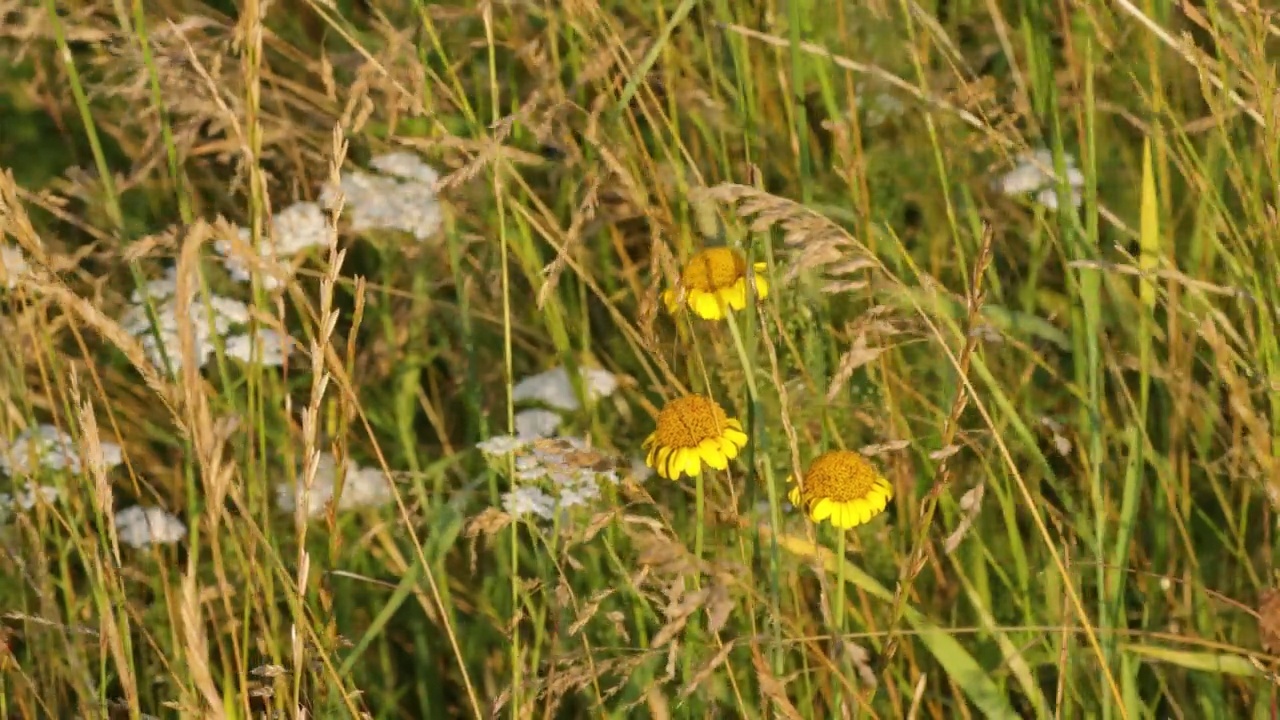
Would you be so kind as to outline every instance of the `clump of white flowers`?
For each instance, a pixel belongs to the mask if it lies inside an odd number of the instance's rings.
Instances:
[[[1031,153],[1023,153],[1018,156],[1016,165],[1012,170],[997,179],[994,184],[995,188],[1007,196],[1021,196],[1032,195],[1035,202],[1053,211],[1058,208],[1058,191],[1054,173],[1054,161],[1052,152],[1045,149],[1039,149]],[[1067,182],[1070,188],[1070,198],[1073,206],[1078,207],[1084,202],[1081,190],[1085,183],[1085,176],[1076,166],[1076,161],[1070,154],[1064,154],[1064,162]]]
[[[601,496],[601,484],[617,484],[618,476],[614,460],[592,449],[587,439],[558,435],[564,414],[577,411],[582,408],[567,370],[562,366],[522,379],[512,390],[513,402],[544,405],[521,410],[514,415],[515,435],[495,435],[476,445],[485,455],[497,460],[513,454],[514,471],[511,490],[502,496],[503,509],[514,518],[529,516],[548,521],[576,507],[588,506]],[[584,393],[590,401],[609,396],[618,388],[618,379],[606,370],[582,368],[580,372]],[[642,481],[648,476],[633,473],[637,480]],[[500,469],[505,470],[509,467],[501,463]]]
[[[515,518],[530,516],[549,521],[574,508],[588,506],[601,497],[603,485],[617,485],[619,478],[614,459],[590,447],[587,441],[574,437],[523,439],[512,436],[497,436],[477,445],[485,454],[496,459],[515,452],[512,460],[514,471],[511,490],[502,496],[503,509]]]
[[[567,370],[563,367],[556,368],[525,378],[514,386],[512,396],[514,402],[538,402],[560,411],[573,412],[580,409],[581,405],[575,392]],[[618,388],[618,379],[611,373],[601,369],[581,368],[580,373],[587,396],[593,400],[611,395]]]
[[[394,491],[388,479],[380,468],[362,468],[354,461],[348,458],[345,463],[345,474],[342,478],[341,492],[336,499],[336,510],[343,511],[382,506],[394,502]],[[326,453],[320,456],[315,475],[306,496],[306,514],[310,517],[319,517],[326,513],[330,504],[334,501],[339,479],[337,460],[330,454]],[[294,483],[283,483],[276,487],[277,503],[282,511],[294,512],[305,489],[305,475],[300,475]]]
[[[553,437],[564,419],[558,414],[548,410],[535,408],[519,411],[514,417],[516,437],[523,440]]]
[[[15,287],[19,278],[29,270],[29,266],[22,251],[19,247],[7,245],[0,245],[0,284],[9,289]]]
[[[187,526],[176,516],[158,507],[131,506],[117,512],[113,519],[116,532],[120,542],[135,548],[144,548],[154,545],[173,544],[182,540],[187,535]]]
[[[394,152],[374,157],[369,164],[378,173],[369,173],[357,170],[342,173],[338,189],[329,185],[321,192],[320,203],[326,207],[333,207],[339,189],[344,197],[343,211],[350,214],[351,229],[357,232],[382,229],[398,230],[411,234],[421,242],[435,235],[442,225],[443,217],[436,190],[439,174],[416,155],[408,152]]]
[[[80,454],[72,437],[52,424],[42,424],[26,430],[0,450],[0,467],[9,477],[22,477],[37,474],[40,470],[65,471],[75,474],[83,474],[86,464]],[[124,462],[120,445],[104,441],[100,443],[104,469],[110,469]]]
[[[268,232],[261,237],[257,249],[262,264],[278,272],[261,272],[261,281],[265,289],[273,290],[284,284],[279,275],[292,276],[294,269],[287,259],[310,248],[328,245],[330,231],[324,210],[315,202],[298,202],[273,215]],[[252,231],[247,228],[238,228],[238,248],[226,239],[218,239],[213,246],[223,258],[223,263],[231,277],[238,282],[250,282],[252,269],[246,261],[246,254],[252,254]]]
[[[13,510],[29,511],[41,501],[51,504],[57,502],[60,498],[60,491],[55,487],[35,484],[28,482],[20,488],[16,488],[16,493],[0,492],[0,518],[4,517]]]
[[[226,356],[245,362],[253,361],[266,366],[281,366],[292,347],[292,340],[268,328],[249,329],[251,314],[247,305],[239,300],[210,294],[207,304],[193,279],[189,293],[188,318],[191,328],[191,358],[202,368],[216,352],[215,338],[223,337]],[[152,363],[163,368],[165,356],[177,372],[185,360],[182,351],[180,328],[182,324],[178,315],[176,270],[170,269],[162,278],[148,282],[144,291],[136,289],[131,298],[134,304],[123,317],[121,323],[126,332],[138,338]],[[144,295],[153,301],[159,332],[153,333]]]
[[[901,117],[906,113],[907,107],[899,98],[888,92],[874,90],[866,83],[858,83],[856,90],[855,106],[865,114],[863,122],[866,128],[874,128]]]

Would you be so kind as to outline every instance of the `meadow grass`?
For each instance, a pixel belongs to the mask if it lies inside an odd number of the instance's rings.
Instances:
[[[1280,489],[1280,398],[1277,53],[1280,17],[1262,2],[963,0],[377,3],[346,1],[0,3],[1,440],[6,451],[0,548],[0,717],[600,717],[1273,718],[1280,619],[1269,552]],[[729,469],[669,482],[636,462],[665,402],[693,391],[713,396],[750,438]],[[835,448],[861,450],[895,489],[886,512],[843,534],[787,503],[788,478]],[[666,309],[662,297],[697,250],[727,244],[763,265],[769,291],[719,323]],[[281,245],[285,218],[312,219],[312,243],[281,264],[253,249]],[[19,457],[16,438],[42,424],[66,432],[70,444]],[[591,478],[573,504],[540,489],[566,472]],[[557,425],[513,455],[500,445],[534,418]],[[410,153],[428,164],[388,181],[387,152]],[[564,367],[556,396],[538,373]],[[151,507],[152,527],[123,521]]]

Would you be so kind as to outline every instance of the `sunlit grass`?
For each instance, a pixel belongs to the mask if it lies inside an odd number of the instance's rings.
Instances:
[[[1,459],[0,714],[15,717],[474,717],[1269,717],[1277,622],[1258,600],[1271,586],[1272,509],[1280,497],[1275,451],[1280,432],[1275,135],[1274,20],[1241,4],[1186,10],[1149,3],[748,3],[374,4],[297,1],[271,4],[106,4],[70,11],[52,3],[0,5],[0,53],[17,59],[0,76],[0,255],[2,448],[35,426],[65,443]],[[787,481],[829,450],[859,450],[894,489],[887,509],[843,533],[787,504]],[[697,392],[743,425],[735,453],[679,444],[723,437],[719,426],[663,431],[695,476],[646,468],[644,444],[665,405]],[[725,244],[742,254],[741,277],[683,302],[689,259]]]

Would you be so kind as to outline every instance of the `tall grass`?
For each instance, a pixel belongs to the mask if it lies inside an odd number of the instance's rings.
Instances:
[[[1272,585],[1273,510],[1280,501],[1280,375],[1275,62],[1280,21],[1261,3],[852,2],[430,3],[289,2],[1,3],[0,237],[29,267],[0,266],[0,441],[45,422],[68,432],[87,459],[119,443],[123,464],[0,478],[6,509],[0,529],[0,715],[7,717],[1205,717],[1272,716],[1274,608],[1254,609]],[[440,170],[441,228],[424,241],[399,231],[355,231],[338,206],[327,211],[325,239],[283,286],[229,282],[213,242],[234,224],[264,248],[282,211],[390,150],[409,150]],[[515,430],[521,379],[566,366],[578,404],[560,429],[620,478],[589,505],[545,523],[504,509],[517,461],[488,459],[475,444]],[[252,307],[251,326],[286,329],[297,348],[281,368],[235,361],[223,341],[203,369],[180,354],[156,363],[122,321],[132,293],[170,267],[208,323],[218,294],[235,293]],[[730,470],[672,483],[630,469],[664,402],[687,392],[709,393],[745,425],[751,442]],[[887,513],[842,536],[786,503],[787,480],[831,448],[862,449],[896,489]],[[661,297],[696,250],[725,243],[766,264],[770,293],[723,324],[667,312]],[[362,467],[391,480],[395,496],[375,508],[308,510],[325,455],[337,458],[339,495]],[[131,548],[112,517],[133,503],[165,508],[190,528],[178,544]],[[997,180],[1038,148],[1048,195],[1006,197]],[[620,389],[600,398],[581,369],[607,369]],[[294,512],[281,508],[275,486],[301,479]],[[28,482],[56,489],[56,498],[18,502]],[[161,300],[150,298],[150,339],[162,339]],[[181,301],[182,337],[200,335]]]

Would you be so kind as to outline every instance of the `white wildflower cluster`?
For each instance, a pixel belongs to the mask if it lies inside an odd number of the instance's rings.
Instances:
[[[159,507],[132,506],[118,511],[114,516],[113,521],[119,541],[133,548],[145,548],[155,545],[169,545],[181,541],[187,535],[187,527],[181,519]]]
[[[856,107],[865,113],[863,123],[866,128],[875,128],[899,118],[906,114],[907,106],[897,97],[891,93],[874,90],[866,83],[859,83],[856,95]]]
[[[261,272],[261,281],[265,289],[274,290],[284,285],[280,275],[291,277],[295,269],[288,259],[310,248],[326,246],[329,241],[329,230],[325,213],[316,202],[298,202],[274,214],[270,226],[270,231],[260,238],[257,251],[263,265],[277,272]],[[252,231],[247,228],[238,228],[239,249],[224,239],[216,240],[214,247],[223,259],[223,263],[232,279],[238,282],[250,282],[252,269],[242,253],[252,253]]]
[[[521,410],[514,416],[515,434],[494,436],[476,445],[488,457],[496,459],[515,453],[512,490],[503,495],[502,504],[507,513],[517,518],[529,516],[549,521],[576,507],[588,506],[601,496],[601,483],[617,484],[618,478],[614,460],[594,450],[585,439],[558,434],[565,413],[579,411],[581,404],[565,368],[558,367],[521,380],[513,389],[513,402],[542,405]],[[610,396],[618,388],[618,379],[605,370],[583,368],[580,373],[585,394],[592,400]],[[648,473],[637,473],[633,466],[632,473],[640,482],[647,478]]]
[[[560,411],[573,412],[580,409],[581,405],[575,393],[567,370],[563,367],[559,367],[525,378],[515,385],[512,396],[514,402],[538,402]],[[618,388],[618,380],[613,374],[601,369],[582,368],[580,372],[584,389],[589,398],[593,400],[611,395]]]
[[[21,276],[29,271],[29,266],[22,251],[19,247],[7,245],[0,245],[0,284],[9,289],[14,288]]]
[[[191,356],[202,368],[215,354],[215,337],[223,337],[226,356],[244,362],[255,362],[268,366],[279,366],[292,349],[292,339],[273,330],[259,326],[255,332],[244,326],[251,324],[249,307],[239,300],[211,294],[206,305],[193,278],[188,308],[192,342]],[[152,363],[159,367],[164,366],[161,348],[176,372],[182,367],[183,359],[177,304],[177,272],[171,268],[164,277],[148,283],[144,292],[153,301],[158,324],[158,333],[153,333],[143,291],[135,291],[131,299],[134,303],[122,320],[122,327],[140,340]]]
[[[1024,153],[1019,156],[1015,168],[997,179],[994,184],[995,188],[1007,196],[1018,196],[1033,195],[1035,202],[1051,210],[1058,209],[1058,190],[1054,175],[1054,163],[1052,151],[1040,149],[1030,153]],[[1079,207],[1084,199],[1080,191],[1085,182],[1084,174],[1077,168],[1075,159],[1069,154],[1064,156],[1066,179],[1070,188],[1071,202],[1074,207]]]
[[[439,177],[438,173],[413,153],[395,152],[374,157],[370,164],[378,174],[355,171],[342,173],[338,189],[330,185],[322,191],[319,202],[327,208],[334,205],[339,187],[344,197],[343,208],[351,216],[351,230],[358,232],[381,229],[399,230],[411,234],[419,241],[425,241],[437,233],[442,224],[442,213],[435,187]]]
[[[345,475],[342,479],[341,491],[337,499],[336,510],[345,511],[381,506],[394,502],[394,491],[388,479],[379,467],[362,468],[354,461],[348,458],[345,463]],[[306,498],[306,512],[309,517],[319,517],[326,513],[334,497],[339,479],[337,461],[330,453],[320,455],[315,475]],[[283,483],[276,487],[277,503],[280,509],[287,512],[294,512],[305,489],[305,475],[300,475],[294,483]]]
[[[16,493],[0,492],[0,517],[4,517],[10,512],[15,510],[29,511],[42,501],[49,504],[57,502],[60,498],[60,492],[56,487],[41,485],[29,482],[19,488],[15,488]]]
[[[602,484],[616,485],[619,480],[614,461],[606,455],[592,449],[585,440],[573,437],[557,437],[526,440],[510,439],[502,442],[503,449],[515,445],[513,488],[502,496],[503,509],[516,518],[528,516],[548,521],[554,520],[558,513],[564,513],[578,507],[588,507],[601,497]],[[496,449],[492,439],[488,442],[487,449]]]
[[[23,477],[35,474],[42,470],[65,471],[75,474],[83,474],[86,464],[79,452],[73,438],[55,426],[47,423],[26,430],[0,450],[0,467],[9,477]],[[113,468],[124,462],[121,447],[114,443],[102,441],[100,445],[104,470]]]

